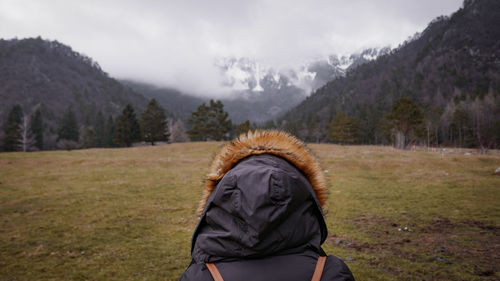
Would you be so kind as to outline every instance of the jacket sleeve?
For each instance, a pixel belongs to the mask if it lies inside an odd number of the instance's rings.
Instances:
[[[353,277],[352,273],[346,264],[340,259],[334,256],[328,256],[327,261],[325,265],[321,281],[355,281],[354,277]]]

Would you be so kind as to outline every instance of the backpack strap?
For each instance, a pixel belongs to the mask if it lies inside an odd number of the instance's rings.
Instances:
[[[206,263],[206,266],[210,272],[211,275],[214,280],[215,281],[224,281],[220,273],[215,265],[216,264],[210,263]]]
[[[327,256],[319,256],[318,259],[313,275],[311,281],[320,281],[324,268]],[[215,281],[224,281],[219,271],[215,265],[216,264],[210,263],[206,263],[206,266],[210,272],[211,275],[214,280]]]
[[[327,257],[325,256],[319,256],[318,259],[313,276],[311,280],[312,281],[320,281],[322,275],[326,260]]]

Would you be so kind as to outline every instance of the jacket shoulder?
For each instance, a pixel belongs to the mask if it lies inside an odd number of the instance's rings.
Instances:
[[[327,259],[323,272],[322,276],[321,281],[355,281],[354,277],[348,266],[340,259],[336,256],[330,255]]]

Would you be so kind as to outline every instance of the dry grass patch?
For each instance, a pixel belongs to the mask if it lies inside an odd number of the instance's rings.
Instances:
[[[195,210],[202,191],[202,180],[214,155],[221,147],[222,143],[185,143],[152,147],[0,154],[0,280],[176,280],[190,262],[190,239],[197,220]],[[345,259],[359,280],[498,280],[500,205],[500,176],[494,176],[493,171],[500,166],[499,153],[489,156],[401,151],[386,147],[356,146],[310,145],[325,170],[330,192],[326,219],[330,234],[324,249]],[[412,231],[397,231],[406,226]]]

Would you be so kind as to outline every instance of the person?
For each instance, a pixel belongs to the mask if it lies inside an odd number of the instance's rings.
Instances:
[[[285,132],[272,130],[262,130],[243,134],[222,148],[213,161],[205,184],[203,197],[200,202],[198,212],[200,218],[192,236],[191,251],[192,260],[189,266],[181,276],[180,281],[197,281],[214,280],[218,281],[251,280],[255,281],[270,280],[304,281],[309,280],[354,280],[352,273],[344,262],[335,256],[327,256],[321,247],[327,236],[327,229],[323,215],[327,192],[324,176],[317,161],[302,142]]]

